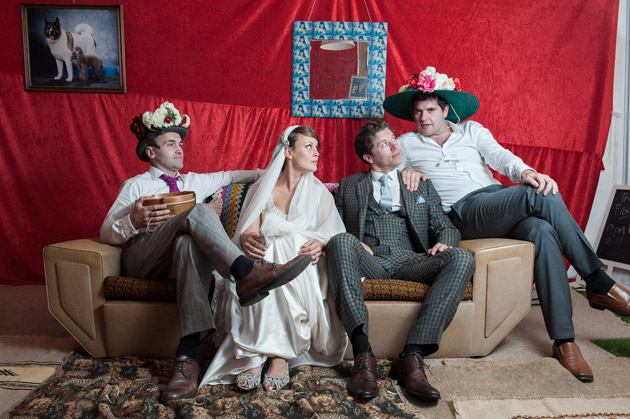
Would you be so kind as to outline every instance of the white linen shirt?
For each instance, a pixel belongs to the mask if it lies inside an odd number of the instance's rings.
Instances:
[[[115,202],[110,209],[100,230],[101,242],[115,245],[119,245],[141,233],[145,232],[146,228],[136,229],[131,222],[130,215],[136,202],[140,197],[168,193],[170,188],[165,181],[159,178],[164,172],[151,165],[148,171],[127,180],[122,184]],[[254,171],[233,171],[201,174],[195,173],[181,174],[177,173],[177,184],[180,191],[191,191],[195,192],[197,204],[202,201],[220,188],[232,182],[254,182],[262,172],[258,169]]]
[[[392,211],[396,211],[400,210],[401,205],[400,200],[400,186],[397,172],[397,168],[387,173],[389,180],[388,186],[389,185],[392,192]],[[373,187],[373,195],[376,202],[380,204],[381,197],[383,184],[380,180],[380,178],[384,173],[378,173],[370,170]]]
[[[521,175],[524,170],[533,169],[512,153],[501,146],[493,137],[490,131],[475,121],[468,121],[461,124],[453,124],[447,121],[453,132],[441,148],[433,139],[421,135],[415,131],[409,132],[397,138],[403,155],[403,162],[398,168],[410,167],[423,173],[430,179],[441,198],[444,211],[449,214],[452,205],[469,193],[487,186],[501,183],[493,177],[488,165],[498,172],[510,178],[513,182],[518,183],[522,182]]]

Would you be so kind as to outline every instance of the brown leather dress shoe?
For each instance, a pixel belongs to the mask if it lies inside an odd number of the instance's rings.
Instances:
[[[593,381],[593,374],[591,369],[585,361],[577,344],[573,342],[567,342],[560,345],[553,344],[553,357],[557,359],[561,364],[565,368],[575,376],[579,380],[583,382],[589,382]]]
[[[390,373],[391,377],[400,381],[406,388],[409,393],[419,398],[436,400],[441,398],[439,391],[429,384],[424,370],[427,366],[423,360],[423,356],[416,352],[412,352],[404,357],[397,356],[393,361]]]
[[[247,306],[255,304],[267,296],[270,290],[277,288],[289,282],[299,275],[310,264],[312,259],[310,255],[301,255],[282,265],[268,262],[263,259],[254,262],[254,266],[248,275],[236,282],[236,290],[239,297],[240,306]]]
[[[630,290],[618,284],[614,284],[608,292],[607,295],[601,295],[594,293],[587,287],[586,292],[587,298],[591,307],[600,310],[608,309],[617,314],[624,316],[630,316]]]
[[[175,363],[173,373],[166,387],[162,392],[160,396],[160,401],[164,403],[176,400],[188,398],[192,397],[197,393],[198,381],[200,370],[198,361],[192,359],[185,355],[180,355],[175,358]]]
[[[374,354],[365,352],[361,352],[355,357],[350,380],[348,384],[348,392],[351,397],[362,399],[370,399],[375,397],[379,394],[376,379],[376,360]]]

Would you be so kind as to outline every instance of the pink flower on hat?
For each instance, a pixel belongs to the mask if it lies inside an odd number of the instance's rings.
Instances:
[[[429,94],[435,90],[461,90],[461,84],[458,78],[453,79],[441,73],[438,73],[434,67],[428,66],[420,74],[414,73],[408,80],[407,85],[402,86],[398,91],[401,92],[410,89],[419,90]]]
[[[425,74],[424,70],[420,75],[420,77],[417,83],[417,85],[416,89],[421,90],[424,92],[429,93],[433,92],[436,87],[436,79],[433,79],[429,73]]]

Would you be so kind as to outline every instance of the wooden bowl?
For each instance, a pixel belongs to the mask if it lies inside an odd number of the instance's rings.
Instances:
[[[143,206],[157,205],[162,204],[166,205],[170,212],[170,217],[181,213],[187,210],[196,204],[196,197],[194,192],[190,191],[185,191],[183,192],[174,192],[157,195],[155,195],[151,198],[143,201]]]

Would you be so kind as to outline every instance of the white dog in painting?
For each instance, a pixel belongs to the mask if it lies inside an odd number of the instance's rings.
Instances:
[[[58,73],[54,79],[59,80],[63,75],[64,63],[68,74],[66,81],[70,83],[73,79],[73,70],[72,65],[73,51],[75,46],[79,46],[85,54],[96,54],[96,43],[93,34],[93,29],[90,25],[83,23],[77,25],[74,32],[67,32],[60,27],[59,17],[53,22],[45,21],[44,33],[52,54],[56,61]]]

